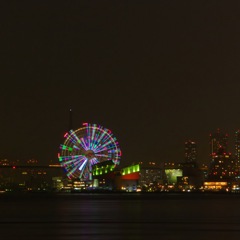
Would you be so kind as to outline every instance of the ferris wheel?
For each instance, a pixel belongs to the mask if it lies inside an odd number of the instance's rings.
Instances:
[[[115,166],[120,163],[121,153],[117,139],[113,135],[110,130],[96,124],[84,123],[82,128],[75,130],[76,131],[71,130],[64,135],[65,139],[64,144],[60,145],[61,152],[58,155],[59,160],[61,165],[65,170],[69,178],[78,178],[84,180],[92,180],[92,166],[95,164],[107,161],[111,161]]]

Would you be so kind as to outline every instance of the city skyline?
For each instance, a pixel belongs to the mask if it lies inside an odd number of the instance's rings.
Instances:
[[[208,152],[203,161],[199,160],[199,152],[198,143],[189,139],[185,141],[182,147],[182,155],[177,159],[182,159],[178,161],[174,161],[174,159],[169,159],[165,161],[161,161],[161,159],[145,159],[145,161],[140,160],[139,162],[147,163],[153,161],[158,165],[162,165],[167,162],[181,163],[188,162],[195,162],[201,165],[208,164],[214,156],[218,154],[219,150],[231,155],[235,160],[239,162],[239,134],[240,130],[239,129],[235,131],[234,138],[233,137],[229,139],[229,134],[225,133],[218,128],[215,132],[210,133],[208,137],[211,139],[207,142],[210,147]],[[23,159],[17,158],[18,159],[13,159],[6,157],[0,159],[0,163],[5,160],[9,160],[13,165],[17,164],[28,164],[32,162],[38,162],[38,164],[43,165],[54,164],[59,163],[59,159],[50,159],[44,163],[40,160],[35,158],[33,157]],[[58,151],[58,157],[62,150],[61,143]],[[127,163],[123,160],[123,164],[131,164],[137,161],[132,161]],[[69,124],[70,126],[72,123],[72,117],[71,115],[71,120]],[[72,108],[70,113],[72,114]],[[201,152],[200,150],[200,155],[202,155]],[[88,123],[84,123],[84,125],[86,124]],[[213,144],[213,140],[215,141]]]
[[[106,1],[96,2],[93,6],[90,2],[67,3],[61,0],[57,6],[53,3],[48,5],[32,3],[24,5],[16,1],[13,5],[7,2],[2,4],[1,20],[4,24],[2,31],[1,45],[2,61],[0,105],[1,109],[0,140],[0,156],[16,159],[26,159],[35,158],[45,163],[49,160],[57,160],[58,146],[63,142],[63,136],[69,127],[69,108],[73,108],[73,129],[79,128],[83,122],[95,123],[111,129],[118,140],[122,151],[122,161],[129,162],[148,159],[152,161],[174,161],[179,162],[184,160],[184,142],[189,139],[196,141],[199,149],[198,160],[204,161],[209,152],[208,135],[219,128],[228,133],[232,144],[235,130],[240,128],[238,107],[240,82],[239,61],[240,52],[239,45],[240,39],[238,23],[239,19],[239,2],[193,2],[186,4],[181,1],[161,2],[129,2],[115,3]]]

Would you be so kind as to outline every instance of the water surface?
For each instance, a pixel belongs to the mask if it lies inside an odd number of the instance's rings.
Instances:
[[[238,239],[240,232],[240,195],[202,194],[88,194],[60,194],[54,195],[42,194],[10,195],[2,194],[0,197],[0,223],[1,239],[32,239],[36,240],[43,239],[63,240],[84,239],[108,240],[121,239],[196,239]]]

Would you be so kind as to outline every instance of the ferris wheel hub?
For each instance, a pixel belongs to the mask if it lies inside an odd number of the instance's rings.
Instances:
[[[93,150],[87,150],[85,153],[85,157],[89,159],[91,159],[95,157],[95,154]]]

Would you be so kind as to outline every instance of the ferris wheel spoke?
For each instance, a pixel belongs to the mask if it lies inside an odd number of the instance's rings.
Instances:
[[[88,149],[90,149],[91,143],[91,137],[90,139],[91,135],[91,129],[89,125],[87,127],[87,141]]]
[[[81,140],[83,141],[85,146],[88,151],[89,149],[89,141],[88,137],[84,138]]]
[[[99,144],[107,133],[107,132],[103,130],[101,129],[103,128],[99,128],[103,131],[101,132],[102,133],[98,135],[100,135],[95,144],[93,148],[94,151],[96,148],[97,148]]]
[[[81,143],[80,145],[86,150],[88,149],[87,145],[84,139],[85,138],[82,138],[80,139]]]
[[[91,158],[91,165],[93,165],[99,163],[99,160],[97,158],[93,158],[92,160]]]
[[[78,143],[86,150],[87,150],[84,144],[81,140],[82,139],[79,139],[75,132],[72,130],[70,130],[71,136],[73,136]]]
[[[86,158],[84,158],[82,163],[81,164],[80,168],[79,169],[81,172],[83,168],[86,163],[87,163],[88,159]]]
[[[79,171],[81,171],[80,178],[81,179],[87,164],[86,165],[88,158],[84,163],[82,169]]]
[[[62,165],[62,166],[67,167],[72,164],[76,163],[78,160],[69,160],[71,161],[64,162]]]
[[[102,146],[107,146],[109,144],[113,142],[113,139],[109,137],[107,138],[105,138],[103,142]]]
[[[100,146],[96,149],[96,152],[99,152],[104,150],[108,150],[115,147],[115,144],[112,144],[112,141],[108,141],[108,142]]]
[[[99,160],[97,158],[93,158],[89,160],[89,167],[90,173],[92,170],[92,166],[95,164],[99,163]]]
[[[76,165],[72,170],[68,172],[67,176],[69,177],[72,176],[73,173],[78,169],[81,164],[82,163],[80,163]]]
[[[96,129],[96,124],[93,124],[92,130],[91,139],[90,149],[92,150],[94,142]]]
[[[106,135],[103,140],[103,142],[104,144],[109,141],[112,141],[112,139],[111,135]]]
[[[108,157],[108,155],[104,154],[95,154],[95,156],[102,157]]]
[[[73,136],[68,133],[67,133],[63,136],[66,138],[74,144],[76,143],[76,140],[72,137]]]
[[[82,159],[78,158],[77,159],[71,160],[63,163],[63,166],[67,166],[74,163],[80,161],[78,160],[83,161],[83,157]]]
[[[74,159],[82,159],[80,158],[84,157],[84,155],[76,155],[72,156],[67,156],[61,157],[60,155],[59,160],[62,161]]]
[[[108,142],[98,146],[97,147],[95,150],[97,152],[102,151],[107,149],[107,145],[111,143],[111,141]]]
[[[79,150],[81,149],[75,145],[72,147],[76,149]]]
[[[93,143],[92,149],[93,151],[99,142],[99,139],[101,135],[101,134],[100,130],[95,136]]]
[[[95,153],[99,153],[107,150],[107,148],[105,146],[104,148],[100,148],[97,150],[95,150]]]
[[[61,144],[59,148],[65,150],[72,151],[74,149],[71,147],[67,147],[69,146],[63,145]]]
[[[75,138],[71,138],[73,137],[68,133],[67,133],[63,136],[66,138],[74,144],[77,142],[73,139]]]
[[[94,152],[97,146],[100,142],[99,140],[100,138],[100,133],[98,133],[95,137],[93,142],[92,149]]]

